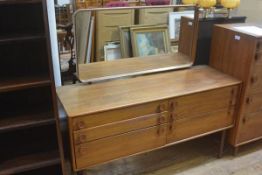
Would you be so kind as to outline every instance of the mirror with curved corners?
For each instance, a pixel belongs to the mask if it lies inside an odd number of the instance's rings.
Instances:
[[[74,14],[74,22],[77,65],[77,76],[80,82],[93,82],[129,76],[135,76],[158,72],[191,67],[194,61],[193,35],[196,27],[194,21],[194,16],[198,16],[196,12],[197,8],[192,5],[166,5],[164,6],[140,6],[128,7],[106,8],[99,8],[80,10]],[[181,25],[185,26],[182,29]]]

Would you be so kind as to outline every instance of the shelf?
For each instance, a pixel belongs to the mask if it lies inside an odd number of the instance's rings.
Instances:
[[[0,175],[4,175],[11,174],[19,173],[27,171],[50,166],[55,165],[60,163],[59,155],[58,152],[54,151],[50,152],[47,152],[32,154],[19,157],[9,160],[2,162],[0,162]]]
[[[1,0],[0,3],[0,5],[5,4],[15,4],[13,5],[22,4],[29,4],[40,3],[43,1],[39,0]]]
[[[43,34],[32,34],[34,35],[30,34],[32,35],[28,34],[13,34],[15,35],[0,36],[0,43],[10,42],[23,41],[37,40],[41,39],[45,39],[45,35]]]
[[[51,83],[47,76],[36,76],[34,77],[24,77],[10,78],[7,80],[0,80],[0,93],[3,92],[7,92],[11,91],[18,90],[35,87],[40,87],[48,85]]]
[[[17,116],[14,117],[12,116],[4,118],[0,118],[0,133],[9,131],[14,130],[20,129],[33,127],[51,124],[55,123],[55,120],[51,112],[47,113],[33,114],[29,115]]]

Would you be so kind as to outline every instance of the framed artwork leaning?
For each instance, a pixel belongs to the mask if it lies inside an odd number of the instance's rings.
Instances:
[[[194,11],[179,11],[177,12],[170,12],[169,15],[169,27],[170,39],[174,41],[178,41],[179,39],[180,27],[181,17],[184,16],[194,18]]]
[[[122,58],[129,58],[133,56],[132,51],[131,38],[130,31],[130,27],[132,26],[119,26],[120,40],[120,44],[121,54]]]
[[[133,27],[130,28],[131,38],[131,40],[133,52],[133,56],[139,57],[144,56],[154,55],[163,54],[170,52],[170,40],[168,30],[168,26],[166,25],[162,25],[158,26],[157,25],[153,26]]]

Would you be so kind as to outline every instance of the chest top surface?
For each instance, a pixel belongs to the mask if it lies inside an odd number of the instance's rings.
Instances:
[[[127,79],[123,79],[89,85],[82,84],[76,85],[64,86],[57,89],[57,95],[65,110],[69,118],[70,117],[75,117],[110,110],[156,101],[177,97],[210,90],[236,85],[241,83],[240,81],[216,70],[207,66],[197,66],[190,69],[169,72],[150,75]]]

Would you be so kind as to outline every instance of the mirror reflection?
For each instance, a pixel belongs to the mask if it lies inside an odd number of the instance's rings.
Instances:
[[[193,18],[194,16],[194,7],[185,7],[177,8],[166,6],[168,7],[154,8],[145,8],[139,9],[129,8],[123,9],[91,10],[81,10],[75,13],[74,17],[76,45],[78,64],[86,64],[101,61],[109,61],[134,57],[142,57],[154,55],[176,53],[178,51],[180,28],[180,21],[182,16]]]

